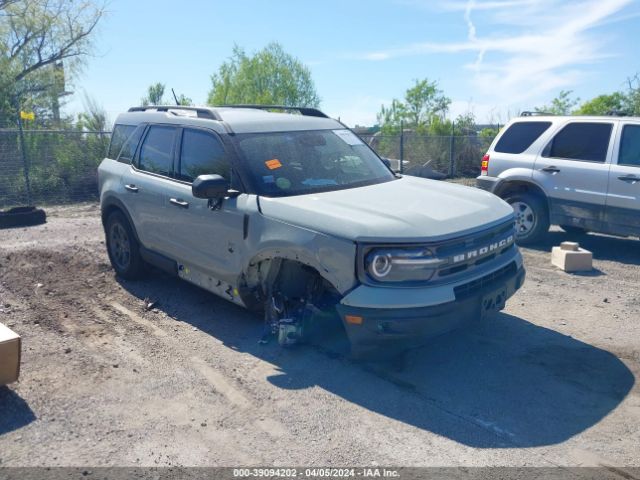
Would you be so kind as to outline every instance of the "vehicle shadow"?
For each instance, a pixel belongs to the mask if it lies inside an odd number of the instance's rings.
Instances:
[[[19,395],[9,388],[5,386],[0,386],[0,436],[23,427],[36,420],[35,415],[24,399],[22,399]]]
[[[562,242],[567,241],[579,242],[580,246],[592,252],[594,259],[601,260],[615,261],[626,264],[640,265],[640,240],[633,238],[627,238],[610,236],[602,234],[588,233],[583,234],[567,233],[554,228],[545,236],[544,240],[535,245],[527,245],[527,248],[540,251],[550,252],[552,247],[558,245]]]
[[[125,289],[140,299],[161,298],[158,308],[216,338],[231,349],[248,353],[273,365],[279,373],[265,379],[281,389],[304,389],[316,386],[370,411],[476,448],[526,448],[560,443],[597,424],[621,403],[634,385],[635,379],[630,370],[611,353],[552,330],[538,326],[521,318],[502,313],[492,319],[474,324],[462,330],[432,340],[425,346],[407,353],[401,368],[387,363],[358,363],[341,356],[327,355],[322,347],[304,346],[282,350],[275,341],[267,345],[258,345],[263,323],[258,316],[183,282],[167,277],[162,277],[136,283],[121,282]]]

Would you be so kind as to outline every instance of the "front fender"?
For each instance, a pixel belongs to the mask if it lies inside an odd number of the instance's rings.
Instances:
[[[342,294],[346,293],[354,287],[357,282],[355,265],[356,253],[356,246],[354,242],[329,236],[324,234],[269,218],[257,213],[251,221],[247,241],[249,255],[243,270],[247,273],[251,267],[264,260],[278,258],[296,261],[313,268]]]

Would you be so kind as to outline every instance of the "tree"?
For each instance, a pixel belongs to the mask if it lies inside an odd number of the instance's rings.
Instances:
[[[624,101],[624,106],[623,110],[626,114],[636,116],[640,116],[640,74],[637,74],[627,80],[627,84],[628,86]]]
[[[147,91],[147,95],[141,99],[142,106],[157,105],[164,105],[165,103],[163,98],[165,90],[165,85],[159,82],[158,82],[149,86]]]
[[[20,104],[31,108],[44,106],[49,109],[58,107],[58,100],[64,90],[64,82],[75,75],[80,67],[84,58],[90,53],[92,46],[92,35],[104,13],[104,7],[85,0],[0,0],[0,118],[0,123],[10,123],[15,116]]]
[[[316,92],[314,83],[309,69],[297,59],[284,51],[279,43],[270,43],[263,49],[250,56],[240,46],[235,46],[231,57],[221,65],[216,73],[211,76],[212,86],[208,98],[208,105],[240,104],[282,105],[316,107],[320,104],[320,99]]]
[[[85,96],[84,103],[85,111],[79,114],[78,115],[77,128],[84,131],[95,132],[106,132],[109,127],[108,123],[109,123],[106,112],[103,107],[99,105],[96,101],[88,96]]]
[[[187,106],[193,105],[193,101],[191,98],[187,97],[183,94],[179,94],[177,100],[178,105]]]
[[[623,112],[625,109],[625,95],[620,92],[615,92],[613,93],[600,95],[584,103],[576,110],[573,113],[577,115],[607,115],[613,112]]]
[[[427,78],[420,81],[416,80],[414,86],[408,89],[405,94],[404,101],[393,99],[390,107],[382,106],[377,118],[384,132],[388,134],[398,132],[402,121],[404,127],[412,129],[418,132],[427,133],[431,127],[441,129],[451,101],[438,87],[437,82],[430,82]]]
[[[551,104],[540,107],[536,107],[534,111],[541,113],[547,113],[555,115],[569,115],[574,108],[579,102],[579,98],[572,98],[570,94],[574,93],[570,90],[562,90],[557,97],[552,100]]]

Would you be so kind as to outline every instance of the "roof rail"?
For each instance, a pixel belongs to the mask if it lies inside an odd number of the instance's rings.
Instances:
[[[555,114],[549,112],[535,111],[524,111],[522,112],[521,112],[520,116],[524,117],[535,116],[554,116]]]
[[[245,104],[232,104],[230,105],[219,105],[219,107],[230,108],[248,108],[264,110],[298,111],[301,115],[325,118],[330,118],[330,117],[318,109],[311,107],[286,106],[280,105],[267,105]]]
[[[219,114],[210,108],[204,107],[200,107],[176,105],[166,106],[168,105],[151,105],[147,106],[132,107],[127,111],[132,112],[144,112],[148,110],[155,110],[159,112],[168,112],[171,110],[176,110],[193,111],[197,113],[198,118],[202,118],[216,120],[222,120]]]

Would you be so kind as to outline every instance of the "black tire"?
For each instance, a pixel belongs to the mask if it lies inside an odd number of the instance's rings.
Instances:
[[[516,215],[516,242],[520,245],[530,245],[541,241],[548,232],[550,224],[548,210],[545,201],[538,196],[528,193],[515,193],[506,197],[505,201],[513,207]]]
[[[126,279],[140,279],[144,272],[144,263],[140,254],[140,246],[129,222],[124,215],[119,210],[110,214],[107,220],[105,228],[107,249],[110,261],[112,266],[118,275]]]
[[[41,209],[34,207],[16,207],[10,209],[5,212],[0,212],[0,228],[10,228],[30,226],[38,225],[46,223],[46,213]]]
[[[575,226],[565,225],[561,225],[560,227],[567,233],[577,235],[581,235],[586,234],[586,230],[584,228]]]

